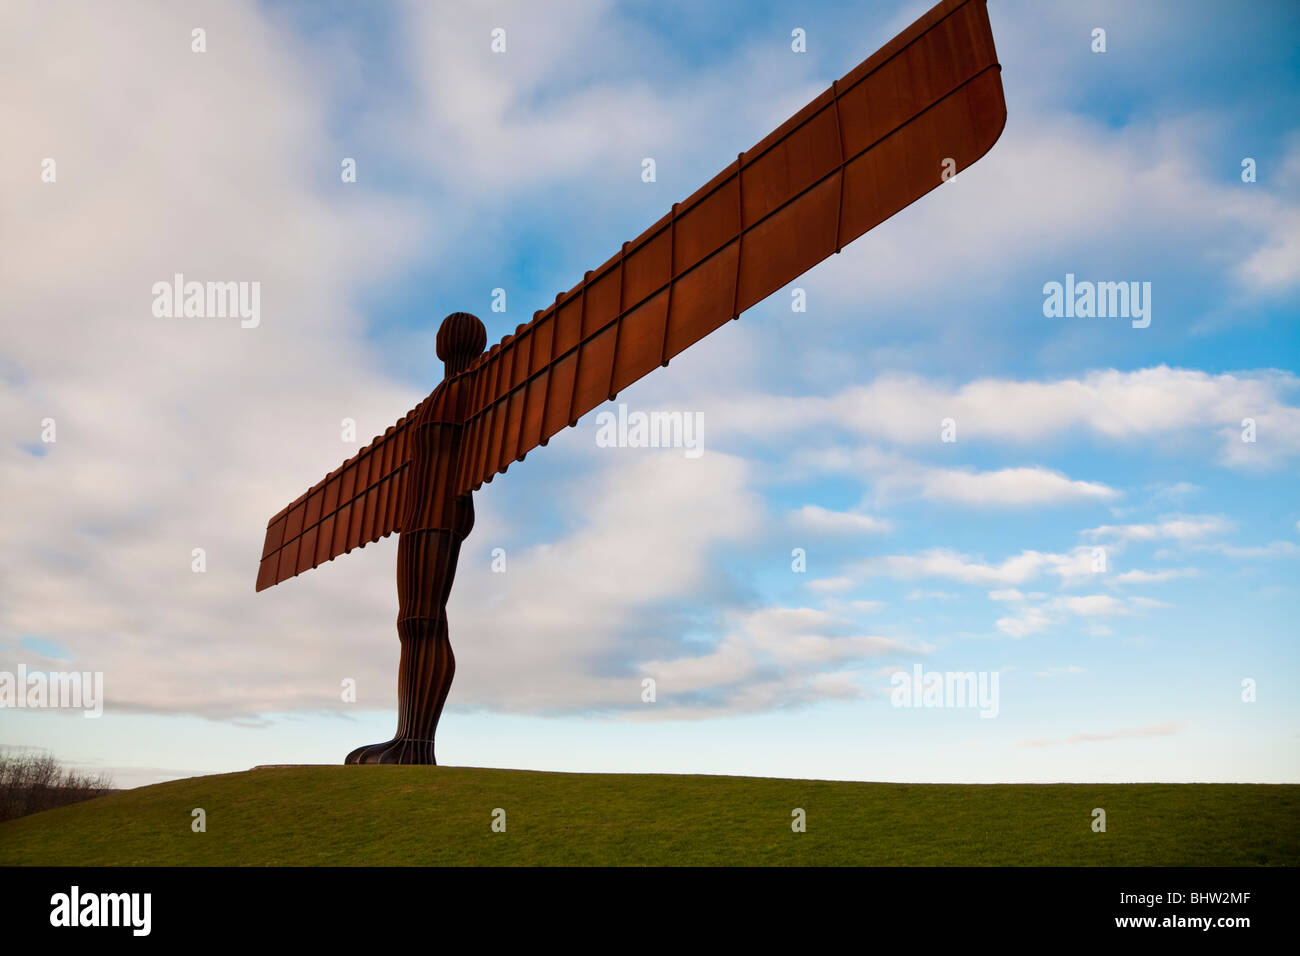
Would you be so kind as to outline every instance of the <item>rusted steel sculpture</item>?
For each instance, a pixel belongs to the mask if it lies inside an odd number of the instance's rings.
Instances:
[[[346,763],[435,763],[434,734],[455,671],[445,612],[461,543],[473,527],[472,492],[585,414],[902,209],[985,155],[1005,126],[1005,103],[985,0],[944,0],[775,130],[579,283],[485,353],[486,330],[475,316],[456,312],[443,320],[436,347],[445,369],[443,381],[407,415],[270,520],[256,585],[258,591],[398,531],[399,720],[394,740],[353,750]]]

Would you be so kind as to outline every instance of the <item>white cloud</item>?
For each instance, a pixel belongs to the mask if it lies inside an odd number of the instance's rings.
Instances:
[[[1199,572],[1193,568],[1180,568],[1176,569],[1167,569],[1153,572],[1137,569],[1131,570],[1115,576],[1114,581],[1119,584],[1140,583],[1159,583],[1167,581],[1196,576]]]
[[[863,475],[872,481],[877,499],[882,503],[916,498],[968,507],[1016,508],[1090,502],[1108,502],[1120,496],[1115,489],[1098,482],[1075,480],[1055,470],[1037,466],[1023,466],[981,471],[966,467],[937,467],[920,464],[895,453],[868,446],[849,448],[831,446],[800,452],[797,456],[807,471]]]
[[[1264,545],[1252,546],[1237,546],[1221,542],[1191,545],[1191,550],[1218,552],[1231,559],[1248,560],[1292,557],[1300,554],[1300,548],[1292,542],[1277,540]]]
[[[1045,630],[1054,623],[1053,618],[1040,608],[1034,607],[1028,607],[1020,610],[1014,614],[998,618],[995,623],[996,627],[1004,633],[1013,638],[1022,638]]]
[[[1131,738],[1169,736],[1180,732],[1188,726],[1186,721],[1174,721],[1151,725],[1123,728],[1101,733],[1077,733],[1064,738],[1045,738],[1022,740],[1017,744],[1028,747],[1047,746],[1084,742],[1106,742]]]
[[[1147,610],[1169,607],[1167,603],[1143,597],[1118,598],[1102,594],[1047,597],[1041,594],[1024,595],[1015,589],[989,592],[990,599],[1011,605],[1009,613],[997,619],[994,626],[1012,638],[1021,638],[1063,625],[1071,615],[1088,622],[1086,629],[1095,636],[1108,636],[1112,630],[1096,619],[1124,616]]]
[[[833,511],[817,505],[806,505],[791,514],[791,519],[796,527],[816,533],[839,534],[851,534],[856,533],[871,534],[884,532],[890,530],[890,523],[883,519],[859,512]]]
[[[1278,540],[1264,545],[1242,546],[1220,541],[1204,540],[1235,529],[1236,524],[1223,516],[1201,515],[1197,516],[1170,516],[1151,523],[1102,526],[1086,530],[1084,535],[1097,540],[1107,540],[1122,544],[1133,542],[1174,541],[1184,551],[1217,553],[1233,559],[1246,560],[1292,557],[1300,553],[1300,549],[1293,542]],[[1194,568],[1154,572],[1130,571],[1114,579],[1120,583],[1139,581],[1162,581],[1196,574]],[[1161,548],[1156,557],[1170,557],[1178,552]]]
[[[541,5],[521,0],[488,4],[432,4],[411,0],[404,4],[402,60],[414,77],[416,119],[404,111],[385,119],[388,136],[412,148],[438,179],[501,195],[558,184],[581,187],[597,209],[600,201],[592,183],[645,185],[639,179],[643,157],[657,157],[664,182],[677,181],[674,170],[690,170],[679,195],[670,195],[654,218],[726,165],[725,142],[732,155],[757,141],[825,88],[820,78],[777,75],[770,68],[770,50],[744,45],[732,52],[721,46],[701,69],[664,71],[663,63],[679,51],[611,0],[589,0]],[[505,29],[506,52],[492,52],[490,41],[493,29]]]
[[[1234,524],[1223,516],[1209,515],[1171,516],[1152,523],[1120,525],[1107,525],[1085,530],[1082,534],[1093,539],[1106,539],[1124,543],[1165,540],[1188,541],[1226,533],[1234,528]]]
[[[1073,480],[1057,472],[1037,467],[1020,467],[981,472],[952,469],[926,469],[921,479],[920,492],[924,498],[966,505],[1032,506],[1074,501],[1098,500],[1103,501],[1115,498],[1118,493],[1104,484]]]
[[[1018,584],[1037,576],[1051,561],[1051,556],[1035,551],[1025,551],[996,565],[981,563],[951,549],[931,549],[915,555],[891,555],[868,559],[856,566],[865,574],[887,574],[897,578],[942,577],[973,584]]]
[[[1074,614],[1082,616],[1108,616],[1125,613],[1123,602],[1118,599],[1108,595],[1087,595],[1083,596],[1074,596],[1057,599],[1056,606],[1060,606]]]
[[[829,397],[801,397],[747,394],[720,395],[711,417],[720,433],[733,432],[768,441],[821,424],[833,425],[862,437],[908,447],[932,447],[939,442],[941,423],[947,417],[956,421],[958,444],[972,439],[1017,445],[1041,442],[1078,429],[1119,444],[1160,439],[1175,448],[1217,445],[1219,462],[1236,467],[1271,465],[1300,454],[1300,409],[1286,399],[1300,388],[1300,380],[1290,372],[1271,371],[1216,374],[1161,365],[1135,371],[1095,370],[1076,377],[1043,382],[988,378],[953,387],[914,376],[884,375],[868,385],[848,387]],[[806,464],[828,470],[860,467],[862,454],[807,456]],[[1241,420],[1255,418],[1259,440],[1253,444],[1241,442]],[[880,468],[890,461],[873,452],[864,459]]]
[[[887,602],[878,600],[844,600],[832,597],[823,602],[823,608],[830,613],[843,615],[866,614],[876,614],[881,612],[889,606]],[[854,583],[850,580],[846,579],[849,587]]]
[[[809,608],[768,608],[738,617],[735,628],[714,648],[703,654],[642,662],[640,673],[656,680],[657,710],[637,712],[636,717],[682,719],[683,711],[695,717],[801,703],[813,699],[856,697],[864,693],[848,665],[871,658],[929,653],[928,645],[912,646],[891,637],[834,633],[843,630],[847,623],[826,612]]]
[[[1174,606],[1168,602],[1145,597],[1138,596],[1130,598],[1130,601],[1133,606],[1144,609],[1162,609]]]
[[[887,607],[887,603],[882,601],[859,600],[849,602],[848,609],[864,613],[875,613],[880,611]]]
[[[814,579],[808,581],[807,586],[816,593],[832,593],[845,591],[851,589],[855,584],[854,579],[846,576]]]
[[[1093,569],[1091,548],[1077,548],[1069,553],[1056,553],[1025,550],[998,563],[989,563],[951,549],[935,548],[912,554],[885,555],[864,560],[852,566],[852,570],[863,575],[886,575],[902,579],[926,577],[943,577],[969,584],[988,585],[1019,585],[1048,573],[1057,575],[1066,585],[1095,576]]]

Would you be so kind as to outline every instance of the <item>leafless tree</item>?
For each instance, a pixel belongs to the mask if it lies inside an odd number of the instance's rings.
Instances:
[[[93,775],[62,767],[51,754],[32,752],[7,753],[0,750],[0,822],[53,808],[91,799],[112,791],[114,783],[107,774]]]

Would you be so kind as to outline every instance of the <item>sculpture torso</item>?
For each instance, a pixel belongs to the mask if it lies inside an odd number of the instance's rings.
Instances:
[[[453,496],[451,484],[458,468],[463,434],[463,391],[468,382],[456,377],[439,384],[412,424],[412,444],[411,464],[401,522],[401,540],[408,540],[413,533],[425,531],[443,531],[456,533],[462,539],[469,534],[473,524],[472,495]]]

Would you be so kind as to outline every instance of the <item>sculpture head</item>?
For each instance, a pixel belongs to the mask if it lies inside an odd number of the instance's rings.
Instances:
[[[446,317],[439,328],[436,339],[436,350],[438,358],[444,362],[444,377],[449,378],[465,370],[472,361],[483,352],[486,345],[486,329],[477,317],[469,313],[455,312]]]

